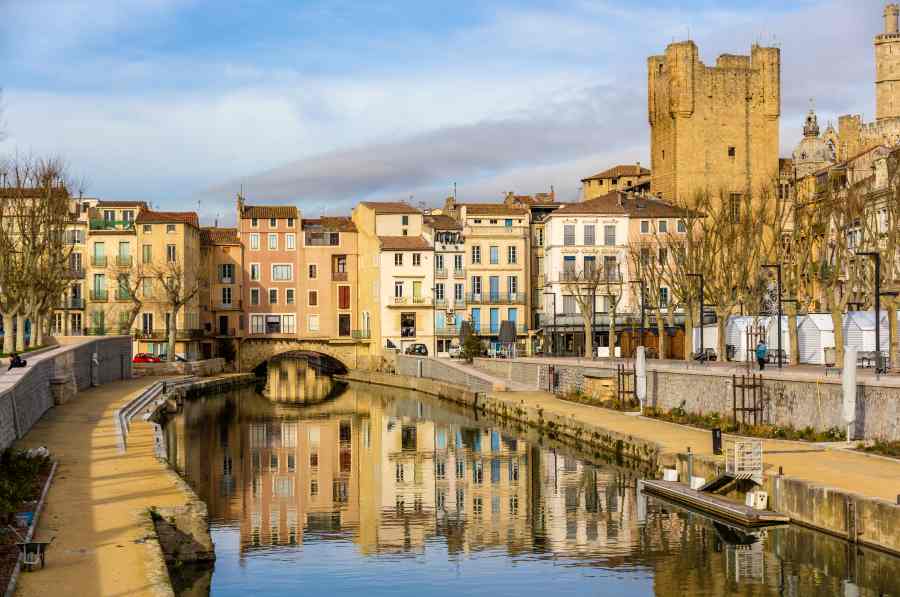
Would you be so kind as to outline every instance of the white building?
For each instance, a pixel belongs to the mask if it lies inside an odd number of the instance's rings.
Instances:
[[[465,304],[466,285],[465,251],[462,225],[452,217],[442,214],[427,214],[424,218],[424,236],[434,248],[434,304],[435,352],[436,356],[447,356],[451,346],[459,344],[460,325],[466,319]]]
[[[422,215],[410,215],[409,236],[379,235],[381,249],[379,257],[380,275],[381,334],[387,348],[393,347],[405,351],[408,346],[417,343],[425,343],[430,356],[435,354],[433,293],[434,283],[434,252],[430,244],[422,234]]]

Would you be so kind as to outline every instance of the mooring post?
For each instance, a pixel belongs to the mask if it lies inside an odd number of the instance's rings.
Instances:
[[[693,454],[690,446],[687,446],[687,469],[688,485],[690,488],[692,484],[693,474]]]

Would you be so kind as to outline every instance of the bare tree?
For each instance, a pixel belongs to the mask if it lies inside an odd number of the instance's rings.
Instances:
[[[633,279],[643,281],[643,289],[647,296],[641,297],[642,302],[649,297],[655,297],[652,303],[658,339],[658,356],[661,360],[666,358],[665,341],[665,314],[662,307],[669,308],[668,304],[664,306],[661,302],[662,289],[665,287],[664,276],[668,261],[668,247],[661,245],[657,242],[642,242],[629,245],[629,254],[632,268],[634,275]]]
[[[201,290],[204,278],[200,276],[187,279],[184,268],[178,262],[170,261],[165,266],[154,268],[154,275],[162,288],[165,296],[167,310],[170,315],[170,324],[168,332],[168,360],[172,362],[175,358],[175,345],[177,334],[177,315]]]
[[[602,295],[606,301],[607,312],[609,321],[609,356],[614,357],[617,344],[617,338],[616,333],[618,308],[622,298],[624,286],[624,281],[619,264],[616,262],[615,266],[611,267],[604,265],[602,275]]]
[[[563,290],[573,296],[580,312],[584,326],[585,342],[584,346],[586,359],[593,356],[593,323],[596,310],[596,300],[604,283],[604,272],[595,265],[588,265],[592,262],[587,261],[581,270],[565,269],[562,273],[561,283]]]

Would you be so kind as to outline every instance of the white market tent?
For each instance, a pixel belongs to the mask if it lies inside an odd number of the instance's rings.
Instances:
[[[748,354],[747,347],[748,330],[754,327],[760,327],[765,329],[765,338],[770,350],[777,348],[777,318],[765,316],[732,316],[726,326],[726,345],[734,346],[734,361],[743,362],[755,360],[754,350],[756,342],[754,341]],[[789,337],[787,323],[787,317],[782,317],[782,349],[789,355]]]
[[[712,348],[717,350],[718,342],[718,326],[715,324],[708,324],[703,327],[703,343],[704,349]],[[701,331],[699,327],[695,327],[693,330],[693,351],[696,353],[700,351],[700,335]],[[721,359],[723,359],[719,355],[716,356]]]
[[[825,365],[825,348],[835,348],[834,329],[831,314],[812,313],[798,318],[798,331],[799,363]]]
[[[857,352],[875,352],[875,311],[867,312],[856,311],[845,314],[842,321],[843,341],[844,346],[856,348]],[[886,352],[889,348],[889,329],[887,312],[882,309],[880,320],[880,350]]]

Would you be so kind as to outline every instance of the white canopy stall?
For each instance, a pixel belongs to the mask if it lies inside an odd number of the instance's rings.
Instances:
[[[732,316],[726,326],[726,345],[734,346],[734,353],[733,360],[737,362],[755,361],[754,351],[756,343],[755,338],[748,354],[747,348],[748,331],[755,327],[765,330],[765,338],[770,349],[777,345],[777,318],[764,316]],[[782,331],[783,337],[783,350],[788,354],[787,327],[786,318],[784,318]],[[774,344],[769,340],[775,340]],[[770,330],[770,319],[772,324]]]
[[[875,352],[875,316],[874,311],[856,311],[845,314],[842,326],[844,346],[856,348],[857,352]],[[887,312],[882,309],[880,320],[880,350],[886,352],[889,348],[889,329]]]
[[[798,318],[798,337],[799,363],[825,365],[825,348],[835,348],[834,326],[830,314],[813,313]]]

